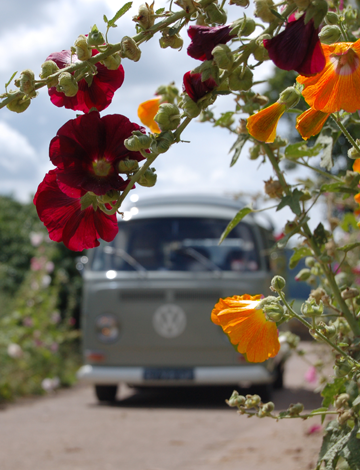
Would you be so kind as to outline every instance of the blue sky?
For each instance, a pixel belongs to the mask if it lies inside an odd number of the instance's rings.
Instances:
[[[30,2],[23,0],[13,0],[3,4],[0,25],[0,55],[2,59],[0,74],[0,93],[13,72],[30,68],[38,76],[41,64],[51,52],[69,49],[79,34],[87,34],[94,23],[105,33],[103,14],[110,18],[123,5],[117,0],[34,0]],[[273,175],[269,165],[259,166],[259,161],[250,161],[247,157],[247,147],[236,165],[230,169],[231,156],[228,152],[235,139],[228,131],[194,121],[183,134],[183,139],[192,143],[179,143],[155,162],[159,181],[154,188],[137,188],[136,192],[141,196],[175,193],[197,193],[228,194],[242,192],[254,193],[263,189],[263,181]],[[66,121],[75,117],[75,112],[53,106],[44,87],[26,112],[18,115],[5,109],[0,110],[0,194],[11,194],[23,201],[29,200],[47,171],[52,168],[48,155],[48,145],[58,130]],[[169,49],[160,49],[157,37],[142,45],[142,59],[136,63],[124,59],[125,79],[123,86],[117,92],[112,103],[102,114],[124,113],[131,121],[139,122],[137,115],[138,104],[153,97],[154,92],[159,85],[174,82],[181,89],[183,74],[200,63],[186,55],[188,38],[183,30],[184,48],[181,52]],[[134,36],[135,30],[131,17],[137,13],[137,7],[143,2],[135,0],[132,9],[119,21],[117,29],[112,29],[108,39],[112,42],[119,42],[124,35]],[[220,97],[215,104],[215,114],[234,108],[233,99]],[[264,80],[271,74],[272,64],[267,62],[257,69],[256,80]],[[230,21],[242,15],[243,9],[234,5],[228,7],[228,17]],[[164,0],[156,0],[155,9],[168,5]],[[279,219],[286,219],[286,212],[282,211]]]

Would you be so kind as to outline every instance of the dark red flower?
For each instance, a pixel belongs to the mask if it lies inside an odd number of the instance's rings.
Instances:
[[[91,205],[85,209],[81,210],[80,198],[85,194],[85,191],[79,190],[73,190],[73,197],[68,196],[60,190],[57,181],[57,170],[51,170],[40,184],[34,198],[34,202],[39,217],[46,227],[49,233],[51,240],[64,243],[70,249],[74,251],[80,251],[98,246],[99,242],[98,239],[101,238],[109,242],[114,239],[118,231],[118,227],[116,218],[116,214],[110,216],[106,214],[99,209],[95,211]]]
[[[68,97],[63,93],[56,91],[56,87],[52,87],[48,91],[51,101],[54,105],[86,113],[94,107],[100,111],[108,107],[112,100],[114,93],[122,84],[124,80],[124,70],[121,64],[117,70],[109,70],[101,64],[97,62],[96,66],[97,70],[97,74],[93,76],[92,82],[89,86],[85,79],[78,81],[79,90],[75,97]],[[48,56],[46,60],[53,60],[58,66],[61,69],[73,63],[79,62],[76,55],[71,56],[71,52],[67,50],[54,53]],[[91,55],[95,55],[99,52],[94,48]]]
[[[271,39],[262,41],[268,51],[270,59],[274,62],[277,67],[284,70],[294,70],[300,74],[306,76],[312,76],[322,71],[325,66],[325,58],[318,35],[319,28],[315,29],[313,20],[310,20],[306,25],[304,24],[305,14],[295,21],[295,15],[291,15],[284,31]]]
[[[124,190],[128,183],[118,173],[118,163],[128,157],[132,160],[140,161],[144,159],[140,152],[132,152],[126,149],[124,142],[135,130],[146,131],[143,127],[131,122],[123,115],[107,115],[101,118],[98,112],[94,111],[69,121],[58,130],[57,134],[50,143],[49,155],[52,162],[58,169],[57,175],[58,181],[72,188],[91,191],[97,195],[103,195],[112,190]],[[62,188],[68,195],[69,192]]]
[[[203,61],[214,59],[211,53],[215,46],[226,43],[231,40],[234,35],[230,35],[230,32],[233,26],[229,25],[215,27],[211,27],[198,25],[188,27],[188,34],[191,39],[191,42],[187,50],[188,55],[195,59]]]
[[[183,80],[183,88],[187,93],[192,100],[196,102],[201,98],[214,89],[218,84],[211,78],[208,79],[202,82],[200,73],[191,74],[190,70],[184,75]]]

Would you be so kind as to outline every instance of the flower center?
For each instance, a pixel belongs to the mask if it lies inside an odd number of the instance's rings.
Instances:
[[[341,51],[336,51],[330,56],[330,60],[332,64],[333,64],[335,68],[335,72],[339,75],[349,75],[353,73],[358,68],[360,60],[358,56],[353,49],[349,48],[347,50]]]
[[[101,159],[100,160],[94,161],[92,164],[94,173],[98,176],[106,176],[110,173],[111,169],[111,164],[106,161],[107,160]]]

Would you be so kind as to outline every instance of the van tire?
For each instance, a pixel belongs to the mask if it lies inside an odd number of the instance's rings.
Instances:
[[[275,369],[276,377],[273,383],[273,386],[275,390],[280,390],[284,388],[284,374],[285,364],[284,362],[280,362],[276,367]]]
[[[115,401],[117,393],[118,386],[116,385],[95,385],[95,392],[97,399],[101,402],[111,402]]]

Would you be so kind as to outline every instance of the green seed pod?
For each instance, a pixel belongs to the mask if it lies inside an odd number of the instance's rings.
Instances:
[[[227,16],[225,12],[216,5],[213,3],[209,4],[204,10],[208,17],[210,23],[218,24],[223,25],[225,24],[227,20]]]
[[[348,362],[346,358],[342,358],[342,359],[336,361],[335,364],[334,368],[335,374],[338,377],[343,377],[347,375],[351,370],[352,369],[352,365]]]
[[[40,74],[40,79],[45,79],[59,70],[59,68],[55,62],[51,60],[48,60],[41,65],[42,70]],[[57,86],[58,82],[58,77],[49,80],[47,80],[47,84],[48,88],[52,87]]]
[[[342,33],[340,28],[336,25],[328,25],[323,27],[319,34],[319,36],[321,43],[329,45],[334,43],[338,41],[341,36]]]
[[[57,91],[64,92],[65,96],[72,97],[76,95],[78,91],[78,85],[74,76],[67,72],[62,72],[59,76],[58,82]]]
[[[227,402],[227,404],[231,407],[235,407],[242,406],[244,405],[246,400],[244,396],[240,395],[239,394],[235,389]]]
[[[261,44],[257,46],[253,52],[253,55],[256,60],[260,62],[262,62],[268,60],[269,60],[269,55],[267,49],[262,45],[264,44]]]
[[[102,64],[109,70],[117,70],[119,67],[121,63],[121,58],[119,53],[116,53],[108,57],[101,61]]]
[[[90,46],[97,46],[101,45],[105,43],[105,40],[103,35],[98,29],[96,25],[94,25],[91,30],[88,36],[87,37],[87,44]]]
[[[8,103],[6,108],[13,112],[20,113],[24,112],[29,106],[31,102],[30,98],[27,96],[21,96]]]
[[[286,281],[285,280],[282,276],[277,275],[273,277],[273,278],[271,281],[271,286],[273,290],[278,292],[283,290],[284,289],[286,285]]]
[[[316,262],[315,258],[314,258],[310,256],[309,256],[305,258],[305,265],[309,268],[315,267],[314,266]],[[325,291],[323,291],[324,293],[325,295]]]
[[[262,406],[258,413],[258,417],[262,417],[269,416],[275,408],[275,406],[273,402],[269,402],[263,405]]]
[[[233,65],[234,61],[233,53],[232,52],[230,48],[225,44],[219,44],[211,52],[218,67],[225,70],[230,70]]]
[[[288,409],[289,415],[292,416],[296,416],[300,414],[304,409],[304,405],[302,403],[298,403],[296,404],[292,404]]]
[[[312,18],[314,21],[314,28],[318,28],[324,19],[328,11],[328,4],[326,0],[314,0],[309,6],[306,11],[305,16],[305,21],[304,19],[305,26]]]
[[[126,174],[135,172],[139,167],[138,162],[137,160],[125,159],[126,160],[121,160],[118,165],[118,169],[119,173],[124,173]]]
[[[278,322],[281,321],[284,317],[285,313],[284,311],[284,307],[278,303],[272,303],[274,304],[269,304],[264,306],[263,310],[268,321]]]
[[[144,150],[149,148],[152,142],[152,141],[151,137],[145,134],[144,134],[140,131],[133,131],[131,136],[124,141],[124,145],[128,150],[133,151],[137,151]]]
[[[232,91],[246,91],[250,89],[253,83],[253,73],[247,66],[244,71],[243,68],[240,66],[233,71],[229,77],[229,86]]]
[[[200,113],[200,109],[198,105],[186,94],[184,94],[180,105],[187,117],[193,118],[197,117]]]
[[[22,92],[31,97],[33,97],[36,95],[35,88],[35,75],[33,71],[28,69],[21,72],[19,80],[16,80],[15,83],[19,87]]]
[[[259,395],[255,394],[256,395],[246,395],[246,399],[245,404],[244,404],[246,408],[252,408],[260,404],[261,402],[261,398]]]
[[[328,11],[328,12],[325,17],[325,21],[327,25],[338,25],[339,23],[339,19],[338,14],[332,11]]]
[[[175,104],[168,103],[164,103],[159,106],[159,112],[155,115],[154,120],[158,124],[161,131],[165,131],[174,130],[180,125],[181,119],[180,112],[178,108]]]
[[[163,35],[159,40],[160,47],[164,49],[168,47],[169,47],[173,49],[181,49],[183,45],[183,39],[177,34],[176,34],[172,36],[163,33]]]
[[[318,317],[322,315],[324,310],[324,305],[322,301],[320,300],[319,304],[316,303],[315,299],[309,299],[311,300],[306,300],[301,306],[301,312],[303,316],[308,317]]]
[[[348,334],[351,330],[351,329],[346,319],[340,317],[336,319],[336,321],[332,324],[336,327],[337,331],[338,332],[343,334],[344,335]]]
[[[157,178],[157,176],[155,172],[156,171],[155,168],[148,168],[140,178],[138,181],[138,184],[145,187],[151,187],[155,185]]]
[[[85,61],[92,57],[92,50],[90,46],[88,45],[86,36],[83,35],[79,35],[77,39],[75,40],[74,45],[75,46],[76,54],[79,60],[84,61]]]
[[[295,276],[295,280],[298,281],[307,281],[311,275],[311,270],[306,268],[300,270],[298,274]]]
[[[168,150],[174,141],[175,139],[173,135],[170,131],[166,131],[168,132],[163,132],[157,136],[157,138],[152,141],[151,148],[152,152],[157,154],[164,153]]]
[[[139,61],[139,60],[141,56],[141,51],[134,40],[130,37],[126,36],[122,39],[121,44],[121,56],[129,59],[134,61],[135,62]]]
[[[247,18],[245,15],[244,17],[238,20],[233,23],[233,27],[231,31],[232,34],[237,34],[239,38],[244,37],[251,35],[254,31],[256,27],[256,23],[255,22],[252,18]]]
[[[260,149],[260,145],[254,145],[254,146],[250,148],[249,153],[250,151],[250,160],[255,160],[259,157],[261,148]]]

